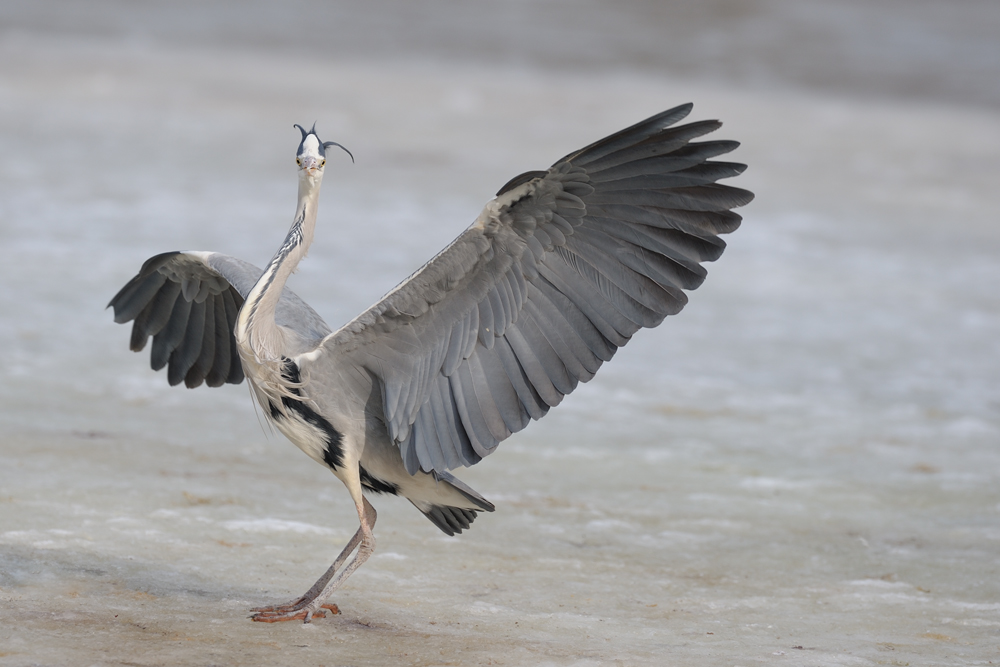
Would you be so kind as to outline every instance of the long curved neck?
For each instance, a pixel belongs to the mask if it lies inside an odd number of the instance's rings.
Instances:
[[[258,361],[280,359],[284,345],[283,334],[275,320],[276,308],[288,278],[306,254],[313,240],[322,172],[311,174],[303,170],[300,174],[298,193],[298,203],[294,220],[285,240],[247,296],[238,318],[235,332],[238,343],[252,352]]]

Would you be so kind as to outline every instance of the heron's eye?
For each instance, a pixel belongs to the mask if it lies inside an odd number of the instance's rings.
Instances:
[[[297,165],[301,166],[301,158],[297,157],[296,160]]]
[[[319,165],[320,167],[324,167],[326,162],[325,158],[321,160]]]

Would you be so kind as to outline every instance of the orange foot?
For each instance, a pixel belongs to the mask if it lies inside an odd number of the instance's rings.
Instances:
[[[340,611],[336,604],[321,604],[320,609],[311,612],[307,609],[289,605],[258,608],[251,610],[255,612],[251,617],[252,621],[271,623],[298,620],[308,623],[315,618],[327,618],[324,609],[330,611],[332,615],[339,615]]]

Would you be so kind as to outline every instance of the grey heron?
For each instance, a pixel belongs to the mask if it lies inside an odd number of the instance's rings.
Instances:
[[[363,313],[334,332],[309,305],[284,286],[313,240],[327,148],[338,145],[298,126],[298,205],[288,235],[264,270],[234,257],[205,251],[170,252],[151,257],[110,302],[117,323],[133,321],[130,348],[140,352],[152,336],[151,365],[155,371],[166,367],[169,384],[221,386],[247,379],[265,416],[285,437],[343,481],[356,507],[360,527],[327,571],[304,595],[286,604],[253,609],[256,621],[305,620],[324,616],[328,598],[373,553],[376,513],[365,492],[404,496],[446,535],[460,533],[493,505],[450,472],[477,463],[595,374],[641,327],[653,327],[680,310],[707,274],[701,263],[719,258],[726,244],[718,235],[735,231],[742,218],[730,209],[750,203],[753,193],[716,182],[740,174],[746,165],[710,159],[736,149],[738,142],[725,140],[692,141],[721,127],[717,120],[675,125],[690,113],[690,104],[665,111],[567,155],[545,171],[529,171],[510,180],[451,244]]]

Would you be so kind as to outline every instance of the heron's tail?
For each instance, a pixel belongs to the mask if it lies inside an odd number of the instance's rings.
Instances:
[[[433,523],[447,535],[454,535],[468,529],[480,511],[491,512],[495,510],[495,506],[466,484],[448,472],[432,472],[433,477],[439,486],[445,486],[446,494],[452,498],[448,502],[457,503],[452,505],[431,501],[409,498],[412,503]]]
[[[427,518],[446,534],[450,536],[461,533],[464,529],[468,529],[477,516],[478,511],[438,505],[431,505],[427,510],[418,506]]]

